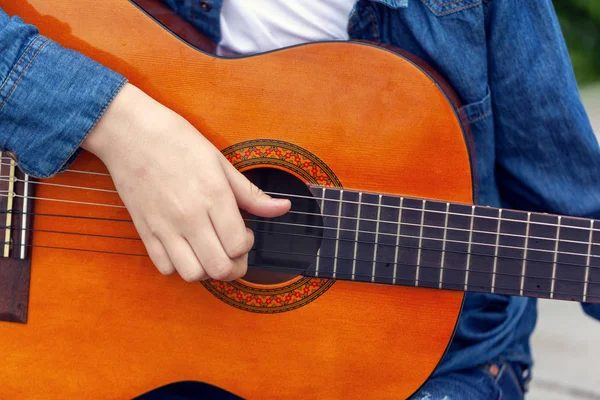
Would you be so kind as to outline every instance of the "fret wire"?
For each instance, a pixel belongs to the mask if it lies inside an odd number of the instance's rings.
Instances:
[[[501,228],[501,221],[502,209],[498,209],[498,219],[496,236],[496,240],[494,254],[493,268],[491,288],[491,293],[495,293],[495,285],[497,265],[499,248],[499,243]]]
[[[343,204],[339,202],[338,212],[337,231],[336,231],[335,256],[336,257],[334,261],[333,270],[333,276],[334,280],[336,278],[336,274],[338,261],[338,254],[340,238],[340,228],[342,218],[341,217]],[[340,201],[342,198],[343,194],[343,190],[340,190]]]
[[[446,202],[446,213],[444,223],[443,239],[442,246],[442,251],[440,263],[439,285],[439,289],[442,289],[443,285],[443,281],[444,265],[445,261],[447,232],[448,225],[449,211],[450,203]]]
[[[376,281],[375,280],[375,277],[377,258],[378,242],[381,213],[382,199],[382,195],[379,195],[378,200],[377,219],[375,231],[375,235],[373,255],[372,274],[372,282]]]
[[[475,213],[475,208],[474,204],[471,208],[471,214],[469,234],[467,254],[466,268],[465,273],[464,290],[467,291],[468,287],[469,274],[471,257],[472,243],[473,230]]]
[[[30,200],[29,199],[29,175],[25,174],[23,182],[24,186],[23,208],[22,221],[21,223],[22,227],[27,229],[28,217],[28,208]],[[21,233],[21,243],[27,243],[27,234],[26,236],[27,230],[23,229]],[[21,245],[20,258],[22,259],[26,259],[26,247]]]
[[[421,261],[422,249],[422,245],[424,225],[425,210],[426,200],[422,200],[422,205],[421,218],[419,238],[418,244],[417,255],[417,263],[415,277],[415,286],[419,286],[420,265]]]
[[[355,240],[354,247],[354,253],[352,269],[352,273],[351,275],[353,280],[355,279],[356,265],[357,258],[358,242],[358,238],[360,230],[359,227],[359,221],[357,221],[356,226]],[[362,192],[359,192],[358,201],[357,212],[357,216],[360,217],[361,209],[362,196]]]
[[[400,228],[402,224],[401,222],[402,220],[403,202],[404,198],[402,196],[400,199],[400,203],[398,220],[396,238],[396,245],[394,259],[393,279],[391,283],[396,284],[397,272],[397,262],[399,254],[400,240]]]
[[[522,264],[522,270],[520,286],[520,296],[523,296],[524,291],[525,277],[526,272],[527,254],[528,249],[529,231],[530,226],[531,212],[528,212],[527,215],[526,226],[525,239],[524,248],[524,252]]]
[[[591,254],[592,250],[593,238],[593,230],[594,220],[590,220],[590,230],[588,248],[586,260],[586,267],[584,281],[583,299],[582,300],[584,304],[587,300],[588,286],[588,282],[590,270]]]
[[[561,218],[561,216],[558,216],[557,226],[556,240],[554,252],[553,264],[552,271],[552,277],[550,293],[550,298],[553,299],[554,297],[555,278],[556,274],[557,265],[558,257],[558,252],[560,240]]]
[[[321,247],[320,245],[316,255],[315,270],[315,276],[318,277],[319,275],[320,257]],[[321,187],[320,208],[323,212],[324,211],[324,207],[325,189],[324,187]]]

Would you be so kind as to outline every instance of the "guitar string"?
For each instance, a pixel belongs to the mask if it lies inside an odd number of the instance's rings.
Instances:
[[[338,218],[344,220],[357,220],[361,222],[368,222],[383,223],[397,225],[398,221],[387,221],[367,218],[316,213],[290,210],[285,214],[292,214],[309,216],[330,217]],[[117,193],[116,191],[94,188],[48,183],[39,183],[37,184],[41,184],[78,189],[88,189],[93,191],[97,191]],[[470,230],[462,228],[456,228],[433,225],[423,225],[424,228],[445,229],[462,232],[470,232]],[[564,243],[587,244],[587,242],[565,239],[560,240]],[[528,239],[549,240],[555,241],[557,239],[552,238],[533,236],[530,235]],[[508,236],[512,237],[523,238],[523,235],[500,232],[500,236]],[[447,215],[461,215],[469,219],[470,215],[466,215],[439,211],[435,212]],[[496,232],[477,230],[471,232],[476,233],[496,235]],[[416,223],[400,222],[400,225],[407,226],[413,226],[420,227],[421,225]],[[408,210],[419,211],[424,211],[422,209],[403,207],[402,211]],[[45,198],[44,200],[52,200],[61,201],[64,199],[51,199]],[[81,202],[85,205],[96,205],[92,203]],[[505,219],[501,219],[501,222],[512,222],[509,220]],[[571,226],[564,226],[563,224],[562,228],[571,228]],[[371,205],[368,203],[361,203],[361,205]],[[15,181],[24,182],[23,180],[17,179]],[[581,227],[589,232],[590,229]],[[19,197],[16,193],[13,197]],[[432,212],[432,210],[424,210],[428,212]],[[600,229],[594,229],[594,231],[600,231]],[[526,223],[526,221],[520,221],[518,222]],[[28,198],[35,198],[28,195]],[[534,221],[529,224],[536,224]],[[4,192],[8,194],[9,191]],[[124,206],[120,208],[126,208]],[[476,215],[475,217],[481,217]]]
[[[32,228],[10,227],[16,231],[23,231],[47,233],[69,235],[74,236],[95,237],[111,239],[117,239],[139,241],[143,240],[138,237],[121,236],[100,234],[76,232],[52,230]],[[423,246],[422,250],[464,255],[487,257],[498,259],[514,260],[519,262],[523,261],[523,257],[516,257],[488,254],[473,252],[464,252],[452,250],[444,250]],[[412,246],[403,244],[397,245],[365,241],[356,241],[351,239],[339,238],[323,238],[323,240],[334,240],[340,242],[345,242],[370,245],[377,245],[378,248],[383,247],[400,248],[417,250],[419,246]],[[321,236],[287,232],[279,232],[275,233],[270,231],[258,229],[254,229],[253,232],[310,238],[321,239]],[[552,261],[526,258],[525,261],[537,262],[547,264],[555,264]],[[586,265],[558,262],[561,265],[568,265],[581,268],[582,267],[587,268]],[[376,259],[358,259],[357,257],[356,261],[372,262]],[[5,229],[5,226],[0,226],[0,229]]]
[[[14,230],[24,230],[29,231],[83,236],[98,237],[110,239],[121,239],[126,240],[141,241],[140,238],[96,234],[72,232],[45,230],[26,228],[17,228]],[[510,259],[522,261],[522,258],[470,252],[462,252],[424,247],[421,249],[445,253],[452,253],[464,255],[470,254],[471,255],[499,259]],[[374,262],[381,264],[399,265],[412,266],[412,264],[404,263],[397,261],[393,262],[377,261],[377,259],[370,259],[352,258],[337,256],[321,256],[327,258],[331,258],[341,260],[364,262],[371,264]],[[252,248],[252,250],[290,255],[307,256],[314,257],[314,255],[306,253],[286,252],[270,250],[263,250]],[[464,271],[463,269],[443,266],[428,266],[424,265],[422,267],[443,270],[453,270]],[[519,275],[518,274],[498,273],[500,275],[519,277],[542,278],[547,279],[546,277],[523,274]],[[318,238],[318,236],[292,233],[286,232],[282,232],[277,235],[299,236],[313,238]],[[554,261],[543,260],[527,259],[527,261],[537,262],[547,264],[554,264]],[[559,265],[572,265],[576,267],[588,268],[588,266],[558,262]],[[581,282],[578,280],[561,278],[556,281],[575,282]],[[398,247],[408,248],[416,250],[416,246],[402,245]],[[254,232],[272,234],[272,232],[258,229]],[[349,242],[356,242],[349,239],[343,239]],[[0,242],[0,244],[6,244],[11,242]],[[376,242],[368,242],[372,245]],[[333,241],[339,239],[329,239]]]
[[[121,237],[97,234],[89,234],[78,232],[44,230],[28,228],[22,228],[14,226],[10,229],[38,232],[85,236],[109,237],[117,239],[129,239],[142,240],[139,238]],[[102,221],[131,223],[134,221],[127,219],[118,219],[97,217],[85,216],[77,216],[54,214],[39,213],[35,216],[81,219],[98,220]],[[418,249],[418,247],[404,244],[400,244],[380,243],[368,241],[358,241],[350,239],[340,238],[322,238],[325,240],[333,240],[361,244],[373,245],[396,248]],[[492,255],[469,251],[465,252],[449,250],[444,250],[445,253],[464,254],[486,257],[492,257]],[[316,235],[310,235],[287,232],[283,232],[279,234],[320,239],[323,237]],[[559,262],[560,265],[567,265],[579,268],[588,268],[593,266],[574,263],[569,263]],[[547,264],[554,264],[554,261],[543,260],[532,258],[524,258],[525,261],[537,262]],[[523,261],[523,257],[497,256],[499,258]],[[438,251],[440,249],[422,246],[423,250]],[[256,229],[253,231],[272,234],[274,232]],[[33,213],[13,212],[12,213],[16,215],[28,214],[33,215]],[[408,238],[418,239],[418,236],[403,235]],[[6,226],[0,226],[0,229],[6,229]],[[488,244],[480,244],[483,245],[496,246]],[[579,255],[583,258],[588,256]],[[477,245],[481,243],[470,243]],[[529,249],[535,252],[536,249]],[[590,258],[596,256],[590,255]],[[1,214],[6,212],[0,212]]]
[[[55,246],[30,244],[20,245],[21,246],[59,250],[88,252],[113,255],[131,256],[148,258],[147,254],[132,253],[63,247]],[[308,276],[314,276],[309,269],[301,271],[297,268],[249,264],[249,267],[261,269],[270,269],[277,272],[288,271],[295,273],[297,275],[302,274]],[[576,283],[585,284],[586,282],[593,285],[598,283],[587,281],[568,280],[560,278],[544,277],[530,277],[533,279],[544,279],[561,283]],[[355,276],[361,277],[367,279],[385,279],[392,280],[394,277],[374,274],[354,273]],[[415,265],[403,263],[398,264],[409,266],[414,268],[418,267],[436,270],[442,268],[421,264]],[[478,284],[473,283],[468,285],[470,286],[482,289],[491,289],[492,285]],[[554,295],[577,296],[583,296],[583,294],[576,294],[557,291],[553,291]],[[495,290],[510,290],[519,291],[516,288],[504,286],[494,285]],[[500,275],[516,278],[520,278],[523,276],[496,272],[495,275]],[[438,285],[438,280],[419,279],[419,282],[423,282]],[[290,253],[272,250],[260,250],[269,253],[279,253],[290,254]],[[442,269],[464,272],[467,270],[458,268],[444,268]],[[490,272],[470,270],[471,273],[494,274]],[[542,293],[550,293],[550,291],[527,289],[529,292],[534,291]],[[291,253],[292,255],[304,255],[314,257],[314,255],[303,253]],[[596,298],[600,299],[600,296],[586,294],[586,298]],[[349,272],[342,272],[338,271],[337,275],[353,275]],[[396,281],[409,281],[409,278],[402,278],[396,277]],[[464,282],[453,284],[459,286],[464,286]],[[320,257],[336,258],[332,256],[322,256]],[[401,286],[415,286],[413,285],[398,285]],[[326,275],[330,271],[325,271]],[[331,278],[329,275],[325,278]],[[446,284],[452,284],[447,281]],[[348,280],[353,281],[350,279],[343,279]]]
[[[451,215],[470,218],[471,214],[465,214],[461,213],[410,207],[402,207],[382,204],[380,207],[386,209],[416,211],[420,212],[425,211],[431,214],[436,214]],[[40,185],[45,185],[75,189],[99,191],[117,194],[119,193],[115,190],[95,188],[84,186],[67,185],[48,182],[32,181],[28,181],[29,184]],[[281,196],[283,198],[295,198],[317,200],[315,197],[311,196],[265,191],[265,193],[274,196]],[[353,204],[357,205],[379,207],[378,204],[336,199],[328,199],[326,198],[322,201],[346,204]],[[484,219],[505,222],[527,223],[525,220],[521,220],[509,218],[500,218],[491,216],[477,215],[473,215],[479,219]],[[125,208],[125,206],[113,205],[102,203],[81,202],[81,204],[106,207]],[[529,224],[552,227],[558,227],[559,225],[555,223],[532,221]],[[9,181],[24,182],[24,180],[13,177],[0,175],[0,181]],[[561,228],[565,228],[588,231],[591,229],[587,227],[561,225]],[[511,211],[524,214],[528,212],[524,211],[505,209],[496,209],[494,210]],[[481,206],[455,203],[461,206],[468,207],[483,207]],[[73,170],[67,170],[63,172],[73,172],[84,173],[87,171]],[[592,228],[591,230],[595,232],[600,232],[600,228]],[[38,198],[42,200],[53,200],[60,201],[60,199],[49,199]],[[13,197],[23,197],[15,193]],[[428,200],[426,201],[438,202],[438,200]],[[583,218],[584,221],[592,219]],[[110,175],[98,173],[102,175],[110,176]],[[422,201],[415,198],[414,201]],[[571,217],[574,219],[581,219],[576,217]],[[542,214],[533,212],[531,214]],[[39,199],[30,196],[29,198]],[[74,201],[67,201],[69,202],[78,203]],[[546,216],[552,216],[550,213]],[[341,218],[350,218],[342,216]],[[550,238],[541,238],[545,240]]]
[[[90,202],[51,198],[45,198],[34,196],[27,196],[27,199],[68,203],[75,204],[106,207],[113,208],[126,209],[126,207],[112,204]],[[301,215],[309,215],[357,220],[361,221],[386,223],[398,226],[398,222],[392,221],[385,221],[352,217],[347,217],[328,214],[309,213],[296,211],[290,211],[290,213]],[[304,227],[317,227],[323,229],[338,229],[330,227],[319,227],[315,225],[307,225],[291,223],[285,223],[272,221],[268,223],[274,223]],[[432,225],[423,225],[424,228],[447,229],[463,232],[470,232],[470,230],[461,228],[448,228]],[[561,239],[560,242],[588,245],[589,241],[581,241]],[[552,238],[533,236],[529,236],[530,239],[556,241],[556,238]],[[400,222],[400,225],[421,227],[421,224]],[[0,198],[5,197],[11,197],[26,198],[24,196],[13,193],[12,196],[4,195],[0,194]],[[473,230],[473,233],[489,234],[493,235],[496,233],[487,231]],[[500,236],[512,236],[522,238],[523,236],[515,234],[501,233]],[[524,248],[513,246],[500,245],[500,247],[524,250]],[[582,254],[561,251],[559,254],[572,255],[578,256]],[[563,228],[578,228],[590,232],[590,228],[563,226]],[[402,208],[402,211],[408,210],[423,211],[423,209]],[[555,253],[553,250],[549,250],[535,249],[538,251]],[[530,225],[545,225],[535,222],[530,222]],[[364,231],[359,231],[359,233],[374,233],[376,232]],[[479,245],[490,246],[495,246],[495,245],[482,243]],[[429,240],[444,240],[433,238],[425,238]],[[394,234],[380,233],[389,236],[395,236]],[[509,220],[495,218],[501,222]],[[461,241],[449,240],[460,243],[466,243]],[[465,217],[469,217],[468,215],[458,214]],[[592,231],[600,231],[600,229],[593,229]],[[368,205],[365,202],[360,205]],[[524,223],[526,221],[516,221]],[[356,230],[350,230],[349,231],[356,232]],[[342,228],[340,230],[349,230]],[[592,255],[592,257],[600,257],[596,256]]]
[[[322,229],[332,231],[337,231],[337,228],[331,227],[304,224],[287,222],[245,219],[246,221],[288,226]],[[44,201],[62,202],[89,205],[94,203],[81,202],[70,200],[47,198],[42,198],[28,195],[27,199],[34,199]],[[545,253],[557,254],[575,256],[588,256],[582,254],[570,252],[544,249],[538,249],[526,248],[529,250]],[[525,248],[516,246],[500,245],[486,243],[470,242],[474,245],[515,250],[525,250]],[[372,234],[376,232],[352,229],[341,228],[338,230],[355,233]],[[469,242],[459,240],[447,239],[444,241],[449,242],[463,244],[468,244]],[[379,232],[380,236],[395,237],[398,235],[383,232]],[[424,240],[441,241],[445,240],[441,238],[424,238]],[[404,235],[399,235],[400,237],[413,238],[419,238],[418,236]],[[588,246],[589,241],[584,242],[583,241],[574,243]],[[539,238],[555,242],[559,239],[549,238]],[[590,258],[600,258],[600,255],[589,254]],[[423,225],[423,227],[441,228],[436,226],[429,226]],[[23,198],[25,197],[17,194],[12,197],[18,197]],[[470,232],[469,230],[461,229],[461,231]],[[574,263],[573,265],[586,266],[580,264]],[[114,205],[102,204],[109,207]],[[0,194],[0,198],[7,197]],[[125,205],[119,208],[125,209]],[[419,223],[414,226],[421,226]],[[490,234],[492,232],[484,232]],[[397,225],[397,223],[391,223]],[[356,241],[360,243],[362,241]]]

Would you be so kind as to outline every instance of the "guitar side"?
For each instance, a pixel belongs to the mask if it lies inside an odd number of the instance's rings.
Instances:
[[[187,284],[176,276],[162,277],[146,258],[33,248],[29,318],[26,324],[0,323],[0,344],[4,356],[0,389],[0,398],[131,398],[172,382],[196,379],[246,398],[300,397],[317,398],[404,398],[415,392],[434,370],[451,340],[464,296],[461,292],[336,281],[293,280],[277,285],[266,286],[242,282],[256,307],[259,290],[279,290],[281,300],[322,290],[303,305],[278,312],[259,312],[229,303],[201,284]],[[255,141],[288,144],[321,161],[345,188],[471,203],[473,196],[470,159],[459,118],[445,95],[423,71],[392,52],[364,44],[314,43],[257,56],[228,60],[201,53],[173,36],[128,1],[110,0],[105,2],[32,0],[17,2],[0,0],[2,9],[40,27],[42,33],[126,75],[130,81],[189,120],[220,150]],[[37,216],[34,229],[100,233],[106,235],[136,235],[132,225]],[[34,244],[90,248],[131,253],[143,251],[141,242],[115,241],[35,232]],[[69,205],[41,201],[36,203],[36,213],[96,216],[127,220],[128,214],[122,209],[99,210],[82,204]],[[67,191],[59,187],[39,185],[35,196],[45,198],[67,197],[72,200],[121,204],[116,194]],[[82,176],[64,173],[46,182],[75,186],[114,188],[106,176]],[[107,172],[99,160],[84,152],[72,169]],[[280,169],[285,169],[286,146],[282,146]],[[239,147],[240,158],[248,148]]]

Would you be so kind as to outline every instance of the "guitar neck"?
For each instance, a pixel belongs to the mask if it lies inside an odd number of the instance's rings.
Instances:
[[[310,188],[321,207],[323,219],[323,237],[316,261],[306,273],[307,275],[379,283],[555,299],[600,303],[600,223],[596,220],[402,197],[374,194],[315,186]]]

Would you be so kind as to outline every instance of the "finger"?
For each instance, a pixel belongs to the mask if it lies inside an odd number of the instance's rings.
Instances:
[[[194,282],[207,279],[207,275],[202,265],[198,259],[195,253],[186,239],[180,236],[176,236],[165,242],[165,248],[176,270],[183,279],[188,282]]]
[[[203,235],[210,235],[209,230],[214,230],[219,241],[219,246],[222,247],[229,259],[235,259],[247,253],[253,245],[254,239],[253,233],[246,227],[235,198],[228,185],[227,190],[222,192],[219,198],[215,199],[215,206],[209,209],[205,219],[200,220],[192,227],[199,231],[205,227],[208,228],[202,232]]]
[[[239,207],[254,215],[268,218],[280,216],[288,212],[291,207],[291,202],[287,199],[283,199],[273,198],[265,193],[251,182],[232,165],[227,160],[225,157],[220,157],[221,163],[236,200]]]
[[[217,235],[209,218],[196,225],[197,228],[187,239],[190,243],[198,259],[202,265],[207,275],[211,278],[220,281],[230,281],[242,277],[246,272],[248,263],[244,261],[247,254],[247,249],[241,257],[230,258],[225,251],[221,241]],[[248,236],[246,229],[244,229],[245,236]]]
[[[175,268],[168,254],[160,240],[155,236],[151,236],[143,239],[143,242],[146,248],[148,254],[151,260],[160,273],[164,275],[170,275],[175,272]]]

